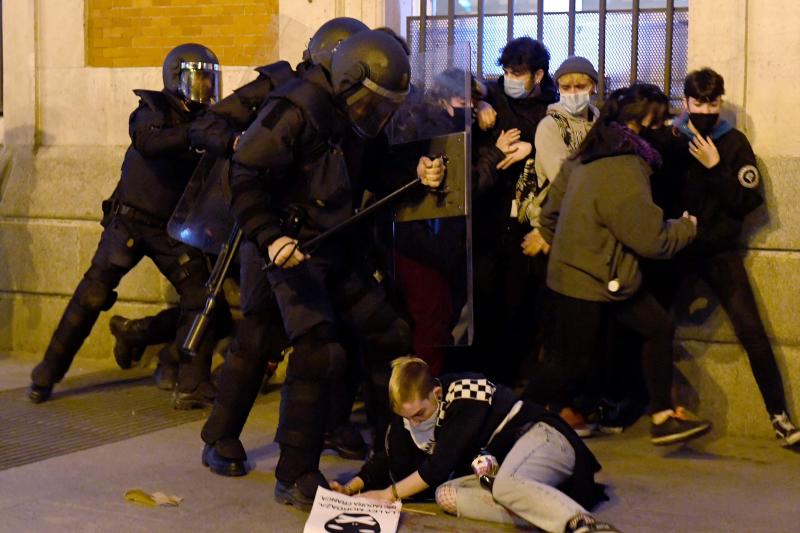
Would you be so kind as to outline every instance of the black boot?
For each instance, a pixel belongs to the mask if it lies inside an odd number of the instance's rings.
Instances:
[[[329,485],[320,471],[316,470],[304,474],[299,477],[292,483],[287,483],[277,479],[274,494],[275,500],[279,503],[294,506],[303,511],[310,512],[316,493],[318,487],[330,489]]]
[[[213,445],[209,444],[205,445],[202,455],[202,461],[203,465],[209,467],[211,471],[219,475],[229,477],[237,477],[246,475],[248,472],[246,461],[246,454],[242,445],[238,439],[226,439],[218,442]]]
[[[53,386],[40,386],[32,382],[29,388],[28,395],[31,402],[37,404],[42,403],[48,400],[52,394]]]
[[[356,460],[363,460],[366,456],[368,449],[367,445],[358,429],[350,423],[346,423],[341,425],[325,435],[324,448],[336,451],[341,458]]]
[[[115,338],[114,353],[114,357],[120,368],[125,369],[131,368],[132,364],[140,360],[147,345],[146,337],[152,318],[148,317],[141,319],[128,319],[122,316],[116,315],[110,319],[110,331]]]

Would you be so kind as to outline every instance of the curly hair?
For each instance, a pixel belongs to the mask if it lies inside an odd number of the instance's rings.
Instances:
[[[526,69],[532,74],[541,69],[547,74],[549,70],[550,53],[543,43],[528,37],[519,37],[507,43],[505,47],[501,49],[501,54],[497,63],[501,67],[510,69],[514,71]]]

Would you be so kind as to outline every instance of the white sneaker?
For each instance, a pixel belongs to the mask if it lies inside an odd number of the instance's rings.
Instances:
[[[800,430],[791,421],[786,412],[782,412],[771,417],[771,421],[777,437],[778,439],[782,439],[782,444],[785,446],[792,446],[800,442]]]

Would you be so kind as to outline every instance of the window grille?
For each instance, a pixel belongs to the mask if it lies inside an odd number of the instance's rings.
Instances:
[[[506,0],[502,2],[503,12],[498,12],[497,0],[419,0],[418,15],[406,18],[406,34],[413,54],[441,47],[450,46],[455,42],[471,42],[471,69],[480,77],[495,78],[502,73],[497,61],[500,50],[510,39],[526,35],[542,41],[551,53],[550,67],[553,72],[568,55],[582,55],[592,61],[600,75],[598,93],[602,95],[636,81],[652,83],[662,88],[676,105],[682,97],[682,82],[687,72],[688,24],[688,0]]]

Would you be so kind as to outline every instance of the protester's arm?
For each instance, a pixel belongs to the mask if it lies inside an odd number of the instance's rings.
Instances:
[[[642,169],[640,176],[627,180],[619,186],[621,190],[610,199],[600,199],[597,204],[598,213],[613,235],[623,244],[640,256],[655,259],[668,259],[690,243],[696,235],[696,225],[687,217],[663,221],[663,211],[652,200],[649,184],[649,178]]]
[[[555,120],[552,116],[545,116],[539,123],[536,129],[534,144],[536,156],[536,170],[540,184],[545,179],[552,182],[557,175],[563,163],[570,155],[568,147],[564,141],[560,130]]]
[[[538,229],[542,237],[548,244],[552,244],[554,236],[562,202],[568,186],[570,172],[572,165],[568,160],[562,166],[552,183],[540,212]]]
[[[722,160],[706,171],[706,176],[725,208],[738,216],[744,216],[760,205],[764,201],[758,191],[760,180],[760,173],[757,167],[756,159],[749,142],[743,134],[735,130],[728,134],[740,136],[735,155],[729,164]],[[713,142],[710,138],[705,142]]]

